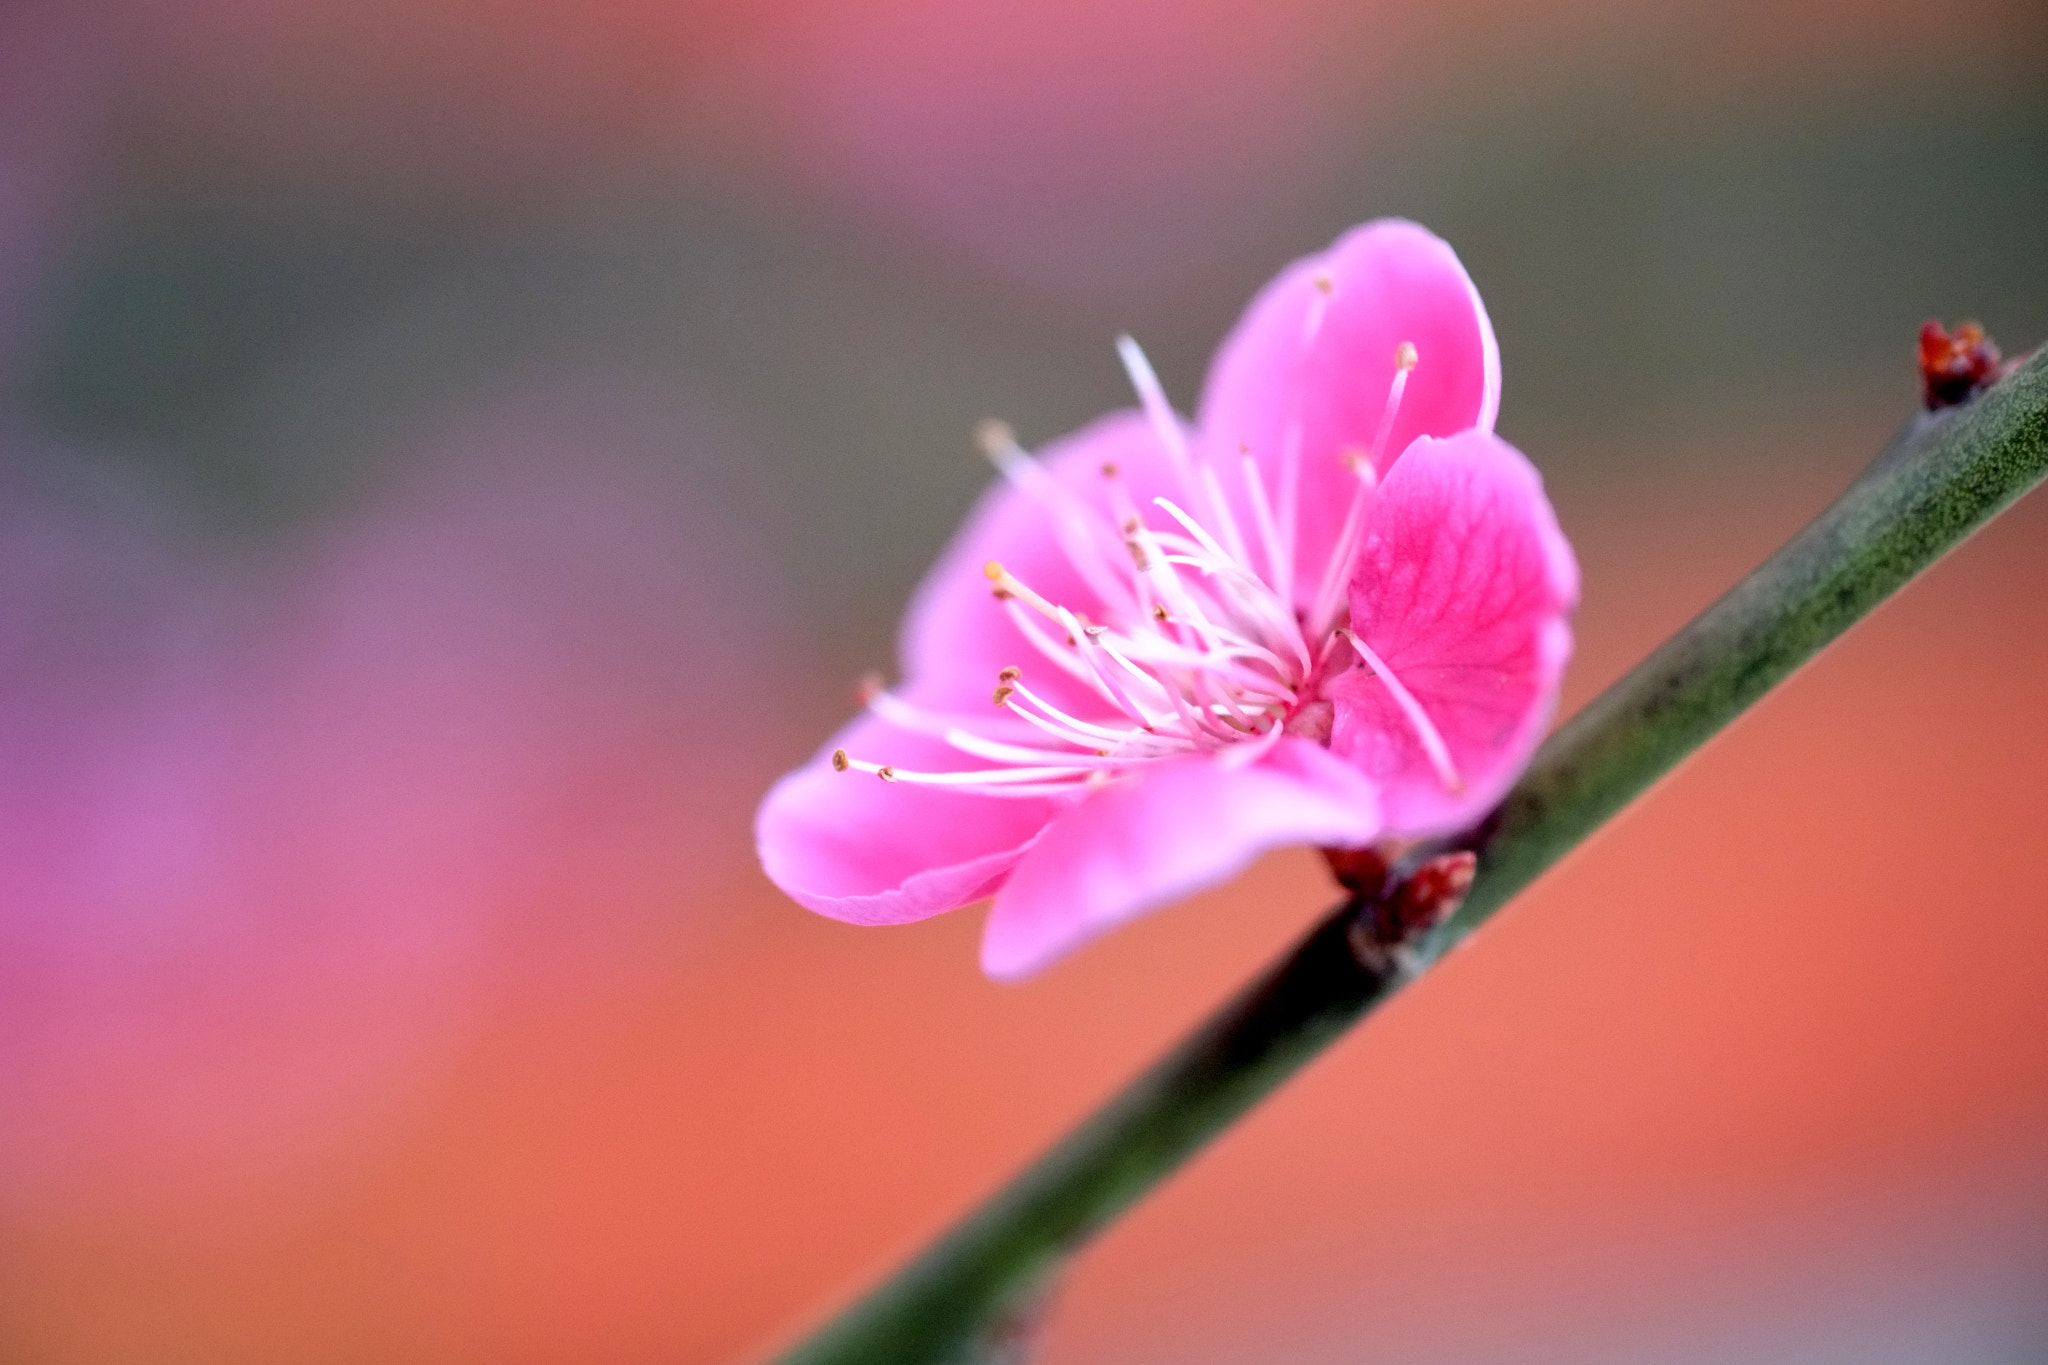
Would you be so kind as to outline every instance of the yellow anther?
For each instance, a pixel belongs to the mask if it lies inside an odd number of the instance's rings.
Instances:
[[[849,756],[844,748],[835,749],[831,757],[831,764],[834,770],[842,773],[848,771],[850,766]]]
[[[977,424],[974,434],[975,442],[984,453],[991,455],[1016,447],[1015,431],[1006,423],[996,419],[988,419]]]

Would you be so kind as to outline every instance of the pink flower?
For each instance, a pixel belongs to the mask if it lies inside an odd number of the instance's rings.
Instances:
[[[758,849],[769,877],[808,909],[860,925],[911,922],[994,895],[980,955],[992,977],[1021,978],[1104,929],[1232,876],[1263,851],[1294,844],[1346,847],[1453,833],[1480,820],[1520,773],[1551,715],[1569,648],[1578,571],[1532,466],[1492,432],[1500,391],[1497,347],[1482,303],[1450,247],[1415,224],[1388,219],[1353,230],[1323,254],[1294,263],[1255,300],[1214,361],[1195,426],[1175,416],[1136,345],[1120,342],[1142,409],[1111,414],[1031,458],[994,424],[983,443],[1005,477],[978,505],[913,600],[900,643],[904,678],[768,794],[757,816]]]

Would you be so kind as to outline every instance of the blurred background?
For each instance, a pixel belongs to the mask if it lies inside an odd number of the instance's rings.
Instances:
[[[1286,854],[1015,989],[977,975],[977,911],[884,932],[814,919],[763,882],[748,841],[757,796],[849,712],[853,679],[884,666],[905,595],[988,477],[967,436],[990,413],[1043,441],[1124,400],[1110,337],[1134,331],[1188,407],[1211,349],[1259,283],[1358,219],[1408,214],[1452,240],[1485,293],[1504,353],[1503,430],[1543,467],[1587,577],[1567,706],[1587,698],[1822,506],[1913,408],[1919,321],[1977,317],[2013,352],[2048,337],[2048,13],[2032,0],[1440,0],[1427,6],[1306,0],[9,0],[0,7],[0,1359],[46,1365],[301,1362],[743,1362],[793,1337],[985,1193],[1286,943],[1333,898],[1310,854]],[[2037,497],[1884,610],[1117,1227],[1074,1268],[1048,1330],[1047,1363],[2048,1362],[2048,504]]]

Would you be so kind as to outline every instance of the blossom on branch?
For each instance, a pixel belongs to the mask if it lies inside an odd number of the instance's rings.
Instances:
[[[1342,849],[1454,833],[1479,821],[1521,772],[1552,713],[1569,646],[1578,570],[1532,466],[1492,432],[1500,395],[1498,349],[1478,294],[1449,246],[1413,223],[1386,219],[1353,230],[1324,253],[1293,264],[1260,294],[1217,355],[1194,424],[1176,415],[1135,343],[1118,343],[1140,401],[1030,456],[1001,425],[984,427],[981,444],[1002,474],[919,589],[902,630],[900,686],[871,692],[864,712],[768,794],[757,817],[758,850],[771,880],[812,911],[859,924],[907,923],[994,896],[981,950],[984,969],[997,978],[1021,978],[1105,929],[1231,877],[1264,851],[1296,844]]]

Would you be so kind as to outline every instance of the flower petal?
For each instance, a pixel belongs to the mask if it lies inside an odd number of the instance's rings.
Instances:
[[[986,707],[1000,668],[1022,667],[1033,690],[1078,715],[1101,716],[1107,707],[1094,692],[1063,674],[1025,639],[1002,604],[994,600],[983,566],[996,560],[1044,598],[1100,623],[1116,615],[1074,563],[1062,541],[1058,511],[1010,481],[1001,478],[984,495],[921,584],[907,612],[899,644],[906,685],[934,705]],[[1043,449],[1035,464],[1070,502],[1067,534],[1085,541],[1090,524],[1096,529],[1104,556],[1128,556],[1118,536],[1104,465],[1114,466],[1129,496],[1154,525],[1163,519],[1150,503],[1154,496],[1185,499],[1160,440],[1141,414],[1127,410],[1112,413]],[[1128,557],[1120,564],[1107,562],[1128,577]]]
[[[1020,979],[1114,925],[1230,878],[1267,850],[1295,845],[1362,847],[1381,833],[1375,789],[1359,772],[1309,741],[1289,737],[1259,762],[1240,768],[1207,756],[1174,760],[1106,786],[1058,817],[1001,889],[985,928],[981,952],[983,970],[997,979]]]
[[[756,815],[756,844],[769,879],[801,905],[832,918],[863,925],[906,923],[964,906],[992,893],[1061,807],[1058,799],[983,797],[883,781],[866,772],[833,770],[831,751],[843,747],[859,758],[926,770],[952,770],[978,766],[934,737],[913,733],[869,713],[845,726],[809,763],[785,776],[768,794]]]
[[[1474,823],[1501,798],[1525,765],[1552,715],[1572,640],[1568,619],[1578,594],[1578,569],[1534,469],[1520,453],[1490,433],[1474,431],[1443,441],[1419,439],[1381,484],[1351,588],[1351,626],[1412,697],[1437,731],[1461,785],[1447,784],[1393,690],[1369,668],[1354,668],[1328,686],[1336,707],[1331,748],[1379,783],[1390,832],[1410,836],[1448,833]]]
[[[1472,428],[1491,431],[1499,405],[1500,373],[1496,339],[1477,291],[1449,245],[1417,224],[1389,218],[1351,230],[1324,252],[1289,265],[1253,302],[1214,358],[1198,418],[1213,459],[1233,461],[1246,445],[1264,469],[1270,496],[1278,503],[1278,474],[1289,424],[1300,421],[1301,483],[1296,579],[1304,605],[1322,573],[1355,488],[1345,453],[1371,451],[1386,408],[1400,343],[1412,343],[1419,357],[1375,466],[1384,474],[1418,435],[1445,437]],[[1333,285],[1320,329],[1304,363],[1303,343],[1320,275]]]

